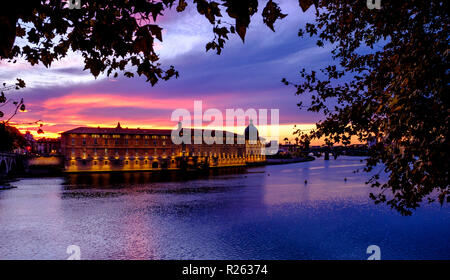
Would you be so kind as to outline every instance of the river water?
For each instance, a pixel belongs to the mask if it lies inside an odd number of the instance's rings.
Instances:
[[[411,216],[405,217],[384,205],[375,205],[368,196],[372,189],[363,183],[369,178],[367,174],[353,172],[363,166],[358,157],[341,157],[336,160],[325,161],[320,159],[310,162],[250,168],[243,170],[222,171],[219,175],[184,179],[174,175],[142,173],[73,175],[55,178],[27,178],[11,183],[18,188],[0,191],[0,259],[65,259],[70,256],[65,251],[70,244],[79,246],[82,259],[366,259],[370,256],[366,252],[368,245],[379,245],[382,259],[450,259],[450,207],[436,204],[424,205]]]

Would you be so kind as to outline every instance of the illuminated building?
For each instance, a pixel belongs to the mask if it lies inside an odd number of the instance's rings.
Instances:
[[[249,140],[249,135],[258,131],[251,123],[246,129],[245,136],[232,133],[219,131],[209,131],[213,138],[216,133],[224,133],[223,144],[206,144],[204,138],[196,139],[198,130],[191,129],[191,143],[174,144],[171,137],[173,130],[155,129],[134,129],[122,128],[119,122],[116,128],[108,128],[80,127],[61,133],[61,145],[62,153],[65,159],[65,171],[70,172],[107,171],[124,171],[176,169],[191,168],[197,169],[201,168],[235,166],[244,166],[248,163],[261,162],[265,161],[265,157],[262,153],[263,143],[259,140]],[[225,137],[233,137],[233,144],[227,144]],[[180,133],[186,133],[186,128],[180,128]],[[199,135],[204,135],[202,130]]]

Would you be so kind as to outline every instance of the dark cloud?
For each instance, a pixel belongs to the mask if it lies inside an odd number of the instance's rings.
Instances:
[[[227,108],[271,108],[280,109],[280,123],[313,123],[320,119],[320,115],[299,110],[296,104],[302,99],[295,95],[295,89],[282,84],[280,79],[285,78],[294,81],[299,81],[298,73],[301,68],[318,68],[330,62],[331,58],[328,49],[315,47],[315,39],[305,39],[296,37],[298,29],[306,20],[311,18],[311,14],[302,14],[298,10],[286,12],[290,15],[277,25],[275,34],[260,23],[261,19],[257,17],[248,32],[245,45],[235,36],[229,41],[223,53],[219,56],[211,52],[205,53],[203,45],[184,53],[175,56],[162,58],[163,65],[174,65],[180,73],[181,78],[159,83],[153,88],[141,77],[130,79],[122,77],[116,79],[102,78],[92,81],[65,85],[57,83],[53,86],[28,89],[24,97],[30,104],[34,117],[38,117],[45,101],[49,99],[74,94],[78,96],[89,96],[95,94],[104,94],[120,96],[147,97],[166,99],[180,98],[187,101],[202,100],[206,110],[209,106],[217,106],[223,110]],[[93,116],[97,119],[102,117],[109,122],[115,118],[134,118],[140,121],[146,120],[150,123],[155,119],[167,118],[170,122],[170,112],[167,108],[151,110],[131,107],[103,107],[101,108],[88,108],[76,111],[77,116],[83,119]],[[180,22],[173,14],[169,14],[165,20],[167,33],[163,36],[178,36],[172,33],[173,25]],[[39,71],[52,71],[67,75],[77,75],[84,74],[81,69],[74,67]],[[64,118],[60,123],[54,125],[55,129],[64,127]],[[52,112],[51,108],[45,108],[46,115]],[[63,108],[63,112],[70,112],[70,108]],[[296,7],[283,1],[285,6]],[[61,112],[60,108],[52,108],[56,112]],[[205,43],[212,38],[206,36]],[[178,48],[184,47],[182,40]]]

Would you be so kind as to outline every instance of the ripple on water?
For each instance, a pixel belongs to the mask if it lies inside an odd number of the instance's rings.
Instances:
[[[373,244],[380,246],[384,259],[450,259],[450,211],[448,206],[424,205],[411,217],[403,217],[384,205],[375,205],[367,196],[373,190],[364,184],[368,175],[352,172],[361,165],[360,158],[343,157],[326,162],[321,159],[311,162],[250,168],[246,171],[236,170],[229,173],[223,171],[217,176],[201,176],[190,179],[144,173],[85,175],[60,178],[27,178],[11,183],[18,188],[0,192],[0,259],[65,259],[67,246],[73,244],[81,246],[82,258],[91,259],[366,259],[366,247]]]

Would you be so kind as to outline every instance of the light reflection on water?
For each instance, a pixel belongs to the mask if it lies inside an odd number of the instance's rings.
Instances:
[[[383,259],[450,259],[450,211],[449,206],[425,205],[411,217],[403,217],[382,205],[375,205],[367,198],[372,189],[364,184],[368,176],[353,170],[363,166],[359,158],[342,157],[336,160],[325,161],[321,159],[311,162],[222,171],[216,176],[179,177],[173,174],[160,174],[142,173],[71,175],[64,178],[37,178],[23,179],[14,183],[18,188],[0,192],[0,259],[65,259],[67,246],[73,244],[80,246],[82,259],[367,259],[366,248],[373,244],[380,246]]]

